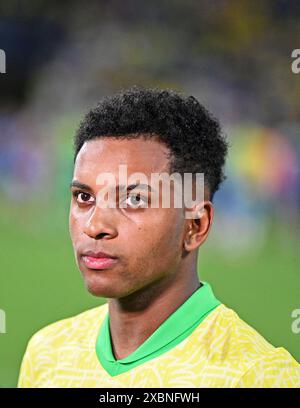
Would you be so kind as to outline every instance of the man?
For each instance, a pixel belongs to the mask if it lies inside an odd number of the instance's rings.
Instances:
[[[300,366],[284,348],[275,348],[215,297],[210,284],[198,280],[197,265],[198,249],[207,238],[213,221],[213,197],[225,177],[223,172],[228,146],[217,122],[194,97],[185,97],[173,91],[134,88],[102,101],[84,117],[75,138],[74,176],[71,184],[70,231],[77,264],[89,292],[96,296],[108,298],[107,303],[70,318],[59,321],[40,330],[30,339],[22,364],[18,387],[296,387],[300,386]],[[158,194],[160,205],[152,207],[153,183],[120,184],[120,165],[125,166],[129,177],[138,172],[150,179],[153,174],[204,174],[203,198],[193,206],[161,206],[162,197]],[[109,174],[117,183],[103,183],[103,176]],[[115,200],[104,202],[110,191],[116,192]],[[197,185],[194,177],[191,189],[195,192]],[[187,216],[192,209],[194,216]],[[103,196],[104,187],[108,188]]]

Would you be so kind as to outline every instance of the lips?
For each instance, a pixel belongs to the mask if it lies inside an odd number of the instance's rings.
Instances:
[[[96,270],[109,268],[115,265],[118,261],[116,257],[103,252],[98,252],[96,253],[92,251],[86,251],[85,253],[81,255],[82,260],[86,267],[90,269],[94,269]]]

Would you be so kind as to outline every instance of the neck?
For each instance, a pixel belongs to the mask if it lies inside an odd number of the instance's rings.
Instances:
[[[201,286],[197,274],[196,267],[191,271],[181,271],[174,276],[166,278],[123,298],[108,300],[110,323],[110,329],[113,352],[116,359],[123,359],[132,353],[178,308]]]

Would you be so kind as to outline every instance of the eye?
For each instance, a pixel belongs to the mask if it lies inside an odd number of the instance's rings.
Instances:
[[[136,193],[138,194],[132,194],[127,197],[126,202],[127,205],[132,208],[144,208],[148,207],[148,200],[147,198],[140,195],[140,193]]]
[[[91,203],[95,201],[91,194],[84,192],[77,191],[73,193],[73,195],[75,198],[78,204]]]

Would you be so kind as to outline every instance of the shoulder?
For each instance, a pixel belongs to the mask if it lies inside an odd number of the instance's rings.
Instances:
[[[218,313],[216,317],[216,331],[222,333],[223,343],[226,347],[228,351],[237,354],[246,365],[247,361],[251,364],[255,360],[260,358],[276,350],[276,348],[270,343],[253,327],[247,323],[232,309],[223,304],[218,307]]]
[[[44,348],[50,345],[53,347],[60,347],[63,343],[74,342],[89,341],[94,332],[98,330],[108,310],[108,306],[106,303],[102,305],[85,311],[73,316],[57,321],[46,326],[36,332],[30,339],[28,343],[27,349],[32,350],[36,350],[41,347]]]
[[[287,350],[282,347],[278,347],[258,360],[256,360],[240,378],[236,385],[237,388],[244,388],[248,387],[255,388],[300,388],[300,366]]]
[[[58,362],[62,356],[74,359],[74,355],[78,355],[79,351],[93,349],[95,343],[97,334],[103,320],[108,310],[108,305],[104,304],[71,317],[63,319],[46,326],[35,333],[28,342],[26,350],[22,360],[18,382],[18,388],[39,387],[37,386],[51,384],[51,377]]]
[[[218,309],[218,333],[223,332],[223,340],[219,352],[223,359],[223,363],[229,365],[239,373],[236,387],[300,387],[300,366],[288,351],[282,347],[275,347],[270,343],[257,331],[243,320],[239,316],[235,311],[222,304]]]

